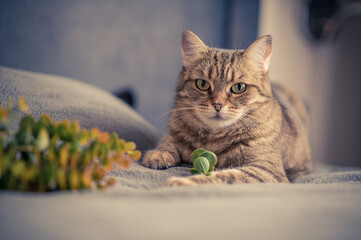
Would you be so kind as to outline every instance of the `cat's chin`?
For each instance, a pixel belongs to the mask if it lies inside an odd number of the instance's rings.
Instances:
[[[211,118],[203,119],[203,122],[207,125],[212,129],[216,129],[225,128],[230,126],[234,124],[235,121],[231,119],[226,119],[219,117],[213,117]]]

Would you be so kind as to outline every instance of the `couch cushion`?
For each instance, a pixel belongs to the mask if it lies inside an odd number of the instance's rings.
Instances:
[[[50,114],[54,121],[60,121],[65,119],[78,120],[82,128],[86,128],[99,127],[101,131],[118,132],[119,136],[127,141],[133,141],[137,144],[137,148],[143,151],[154,147],[159,138],[157,131],[143,118],[126,104],[109,93],[96,87],[74,80],[61,77],[12,69],[4,67],[0,67],[0,105],[6,104],[10,99],[17,100],[20,95],[24,96],[30,108],[33,115],[37,117],[44,113]],[[16,124],[13,122],[11,127],[15,128]]]

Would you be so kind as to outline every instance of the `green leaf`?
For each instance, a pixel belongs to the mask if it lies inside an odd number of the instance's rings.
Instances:
[[[71,143],[70,148],[70,152],[73,153],[78,152],[79,148],[79,142],[75,140],[74,139]]]
[[[198,170],[194,168],[191,168],[190,171],[192,174],[200,174]]]
[[[46,125],[48,125],[52,123],[51,117],[49,115],[43,114],[42,114],[39,120],[41,122]]]
[[[44,151],[49,145],[49,136],[47,130],[45,128],[41,128],[38,135],[37,140],[36,138],[35,144],[39,149],[40,151]]]
[[[192,152],[192,159],[193,161],[199,157],[201,153],[205,152],[206,150],[202,148],[199,148],[195,150]]]
[[[213,170],[214,167],[217,163],[217,158],[216,154],[212,153],[214,152],[207,151],[202,153],[201,152],[200,156],[203,157],[207,158],[209,162],[210,168],[211,169]]]
[[[136,148],[136,144],[133,142],[128,142],[124,145],[125,151],[131,151],[135,149]]]
[[[59,151],[59,155],[58,162],[59,162],[61,166],[65,168],[68,164],[69,158],[69,151],[70,145],[71,144],[67,143],[65,144],[61,147]]]
[[[120,139],[119,139],[116,144],[116,150],[119,151],[123,151],[125,147],[125,141]]]
[[[107,146],[103,143],[98,143],[100,144],[99,147],[100,147],[99,150],[100,150],[99,155],[98,154],[100,160],[102,164],[105,164],[107,161],[108,155],[108,151]]]
[[[67,185],[66,170],[63,168],[58,168],[56,174],[57,172],[57,181],[59,185],[59,187],[62,191],[63,190],[67,189]]]
[[[61,140],[68,142],[71,141],[72,137],[67,128],[66,125],[62,124],[61,124],[57,130],[57,131],[59,135]]]
[[[30,127],[25,128],[27,129],[19,130],[19,131],[16,135],[16,141],[21,145],[26,145],[30,144],[32,138],[32,134],[31,129]]]
[[[70,172],[69,179],[70,189],[74,190],[78,188],[80,183],[80,176],[78,171],[76,170],[74,170]]]
[[[199,172],[204,174],[208,172],[209,168],[209,162],[207,158],[203,157],[197,157],[199,158],[195,159],[193,164],[195,169]]]
[[[23,179],[21,180],[27,182],[31,181],[35,181],[34,180],[36,177],[38,173],[39,169],[34,165],[29,165],[31,166],[28,166],[26,170],[23,172],[21,178]]]
[[[5,123],[9,122],[8,121],[8,117],[9,113],[8,109],[7,109],[4,107],[0,107],[0,122]]]
[[[30,111],[28,106],[26,102],[24,97],[22,96],[19,97],[19,103],[18,101],[20,111],[22,111],[24,113],[29,113]]]
[[[35,123],[35,121],[33,117],[29,115],[26,116],[21,119],[20,125],[20,129],[22,130],[26,130],[28,128],[32,129],[34,127]]]
[[[111,134],[110,142],[109,144],[112,149],[115,149],[117,146],[117,142],[119,138],[118,134],[114,132],[114,133]]]
[[[86,130],[82,129],[79,133],[77,137],[77,141],[78,140],[80,144],[84,145],[87,144],[90,139],[89,136],[88,132]]]
[[[12,165],[11,170],[12,174],[16,177],[20,176],[21,173],[26,169],[26,165],[25,165],[24,161],[21,160],[16,162]]]
[[[41,116],[39,120],[34,126],[33,133],[36,139],[39,133],[40,129],[45,128],[46,128],[50,137],[52,137],[55,133],[55,126],[52,124],[50,116],[44,114],[44,115]]]
[[[55,134],[55,129],[54,125],[50,124],[47,126],[47,130],[50,138],[52,138]]]
[[[8,170],[8,168],[10,164],[10,157],[8,156],[1,156],[0,159],[0,180],[1,178]]]
[[[8,103],[7,107],[9,111],[12,111],[14,107],[14,102],[11,98]]]
[[[74,120],[71,124],[71,130],[74,135],[79,133],[80,129],[80,126],[78,120]]]
[[[33,135],[36,139],[38,136],[41,128],[44,127],[42,123],[38,122],[36,122],[33,127]]]
[[[46,178],[47,184],[47,188],[50,189],[54,190],[56,187],[56,169],[54,164],[53,163],[49,163],[46,168],[45,171]]]
[[[141,152],[138,150],[134,151],[128,151],[128,155],[132,158],[133,161],[135,161],[139,160],[141,156]]]
[[[7,119],[11,109],[0,108],[0,189],[5,189],[31,191],[46,191],[89,188],[93,186],[97,186],[103,188],[114,183],[114,180],[104,180],[107,172],[100,164],[112,166],[117,156],[121,156],[119,166],[125,167],[129,167],[130,159],[137,160],[141,157],[141,152],[137,150],[135,142],[127,142],[119,137],[116,133],[101,132],[97,129],[89,130],[81,129],[77,121],[66,120],[53,123],[50,116],[42,115],[37,122],[31,115],[25,115],[20,121],[17,131],[7,131]],[[30,112],[24,98],[21,98],[19,102],[19,109],[24,113]],[[191,171],[199,173],[195,168]],[[203,166],[204,170],[207,168]]]

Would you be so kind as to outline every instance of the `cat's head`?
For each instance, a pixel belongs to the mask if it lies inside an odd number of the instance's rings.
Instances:
[[[211,48],[206,46],[196,35],[189,31],[184,31],[182,34],[183,71],[181,72],[177,88],[177,99],[176,106],[179,110],[184,109],[187,115],[185,118],[189,121],[199,122],[209,128],[224,128],[238,123],[246,116],[253,112],[264,103],[273,99],[270,82],[267,74],[269,66],[272,49],[272,40],[271,36],[265,36],[258,39],[246,50],[230,50]]]

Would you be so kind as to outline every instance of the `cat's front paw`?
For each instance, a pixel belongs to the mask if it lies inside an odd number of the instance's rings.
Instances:
[[[169,152],[156,150],[151,150],[153,151],[148,151],[143,158],[142,163],[142,165],[149,168],[158,169],[165,169],[176,165],[176,163],[173,157]]]
[[[214,179],[215,175],[213,172],[210,176],[202,175],[204,174],[199,174],[188,177],[172,177],[168,179],[165,185],[165,187],[182,186],[192,186],[210,184],[219,184],[219,182],[215,177]]]
[[[193,179],[190,178],[174,177],[170,177],[172,178],[168,179],[165,185],[165,187],[183,186],[192,186],[199,185],[195,182],[191,180]]]

